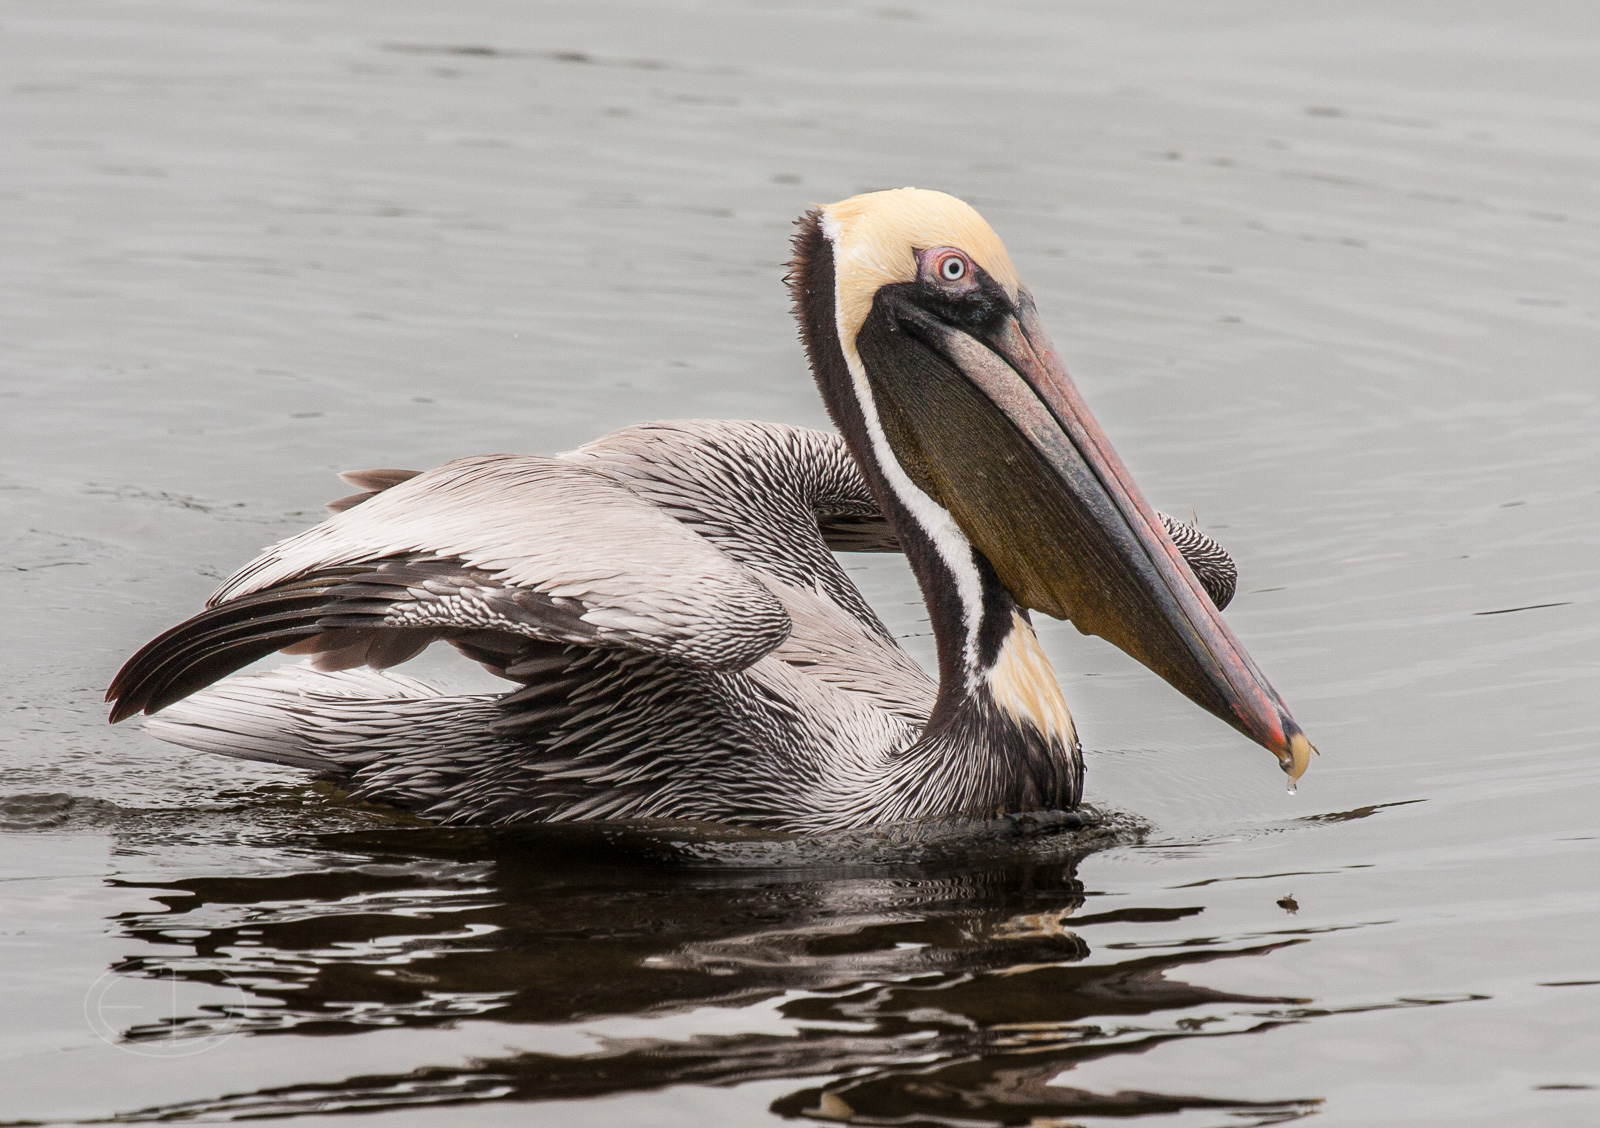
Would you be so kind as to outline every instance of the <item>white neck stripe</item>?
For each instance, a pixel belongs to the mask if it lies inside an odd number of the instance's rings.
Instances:
[[[821,230],[832,246],[835,258],[834,300],[836,332],[875,455],[888,485],[926,533],[954,579],[963,612],[965,666],[969,691],[976,688],[978,667],[977,636],[982,617],[982,583],[971,544],[950,513],[919,488],[910,478],[888,444],[862,361],[852,340],[845,340],[838,282],[839,228],[826,211],[822,213]]]

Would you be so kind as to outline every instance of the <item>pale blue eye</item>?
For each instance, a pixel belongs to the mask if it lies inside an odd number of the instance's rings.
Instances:
[[[959,255],[949,255],[944,258],[940,265],[940,274],[944,281],[951,282],[960,281],[967,273],[966,263]]]

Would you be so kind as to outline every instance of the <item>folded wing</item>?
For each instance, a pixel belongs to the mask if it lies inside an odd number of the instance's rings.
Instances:
[[[495,667],[513,667],[526,649],[552,643],[638,651],[717,671],[744,669],[781,644],[792,626],[783,605],[754,574],[606,473],[547,456],[489,455],[460,459],[373,491],[324,523],[275,545],[223,584],[203,612],[151,642],[125,665],[108,692],[113,720],[160,709],[275,650],[315,654],[323,669],[393,665],[442,637]]]

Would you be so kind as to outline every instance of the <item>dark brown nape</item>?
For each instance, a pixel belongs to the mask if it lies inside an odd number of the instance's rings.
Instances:
[[[803,321],[803,310],[807,285],[813,280],[810,273],[819,255],[831,251],[821,230],[822,210],[813,207],[793,222],[797,229],[791,240],[791,255],[783,279],[789,290],[796,316]]]
[[[862,411],[851,388],[852,378],[838,340],[835,317],[835,272],[832,245],[822,231],[822,209],[811,209],[796,221],[797,230],[792,241],[792,254],[785,277],[802,341],[827,412],[865,473],[870,487],[881,505],[887,507],[896,500],[887,489],[874,459]]]
[[[796,231],[791,241],[792,253],[784,277],[801,338],[830,416],[843,434],[847,430],[829,385],[849,376],[838,348],[834,316],[834,268],[832,247],[821,228],[823,214],[820,208],[812,208],[795,221]],[[855,440],[866,435],[853,436],[845,433],[852,449],[859,452]]]

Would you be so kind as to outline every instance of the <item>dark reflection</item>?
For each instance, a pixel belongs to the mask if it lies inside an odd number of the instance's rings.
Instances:
[[[1316,1101],[1230,1101],[1151,1092],[1096,1094],[1049,1082],[1078,1062],[1109,1054],[1139,1053],[1167,1039],[1234,1034],[1295,1019],[1289,1000],[1233,995],[1183,983],[1184,965],[1263,954],[1284,943],[1176,949],[1103,963],[1075,930],[1103,923],[1177,921],[1200,908],[1145,908],[1104,898],[1089,906],[1075,869],[1086,852],[1137,833],[1112,819],[1002,820],[978,828],[837,838],[821,844],[666,828],[554,828],[514,835],[411,829],[313,835],[305,872],[195,877],[139,886],[167,908],[118,918],[122,931],[162,951],[123,962],[124,975],[183,975],[242,986],[251,1000],[227,1016],[247,1037],[354,1036],[375,1028],[469,1023],[558,1026],[613,1016],[669,1016],[707,1005],[733,1007],[772,999],[795,1032],[633,1037],[622,1041],[573,1037],[573,1054],[516,1053],[471,1064],[272,1089],[120,1114],[119,1120],[295,1115],[488,1100],[530,1101],[610,1095],[689,1083],[718,1085],[793,1077],[797,1090],[772,1105],[781,1115],[874,1125],[1025,1124],[1036,1118],[1226,1109],[1241,1123],[1268,1123],[1308,1114]],[[193,1016],[196,1029],[215,1030],[214,1014]]]

